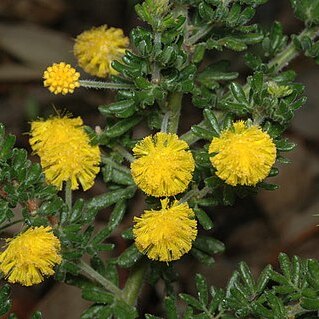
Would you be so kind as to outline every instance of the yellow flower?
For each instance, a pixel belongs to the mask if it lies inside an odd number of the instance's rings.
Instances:
[[[93,28],[78,35],[75,41],[74,50],[74,54],[78,60],[79,65],[88,73],[100,77],[105,77],[109,74],[118,74],[111,66],[111,61],[118,60],[124,55],[125,51],[129,44],[129,39],[124,36],[122,29],[110,27],[109,29],[105,24],[99,27]]]
[[[133,149],[134,154],[137,158],[131,165],[131,172],[135,182],[145,193],[156,197],[167,196],[172,196],[185,191],[188,185],[191,180],[195,165],[193,157],[190,151],[188,151],[188,144],[184,141],[180,140],[176,134],[171,134],[160,132],[153,136],[148,136],[138,143]]]
[[[64,62],[55,63],[47,68],[44,72],[43,76],[44,82],[44,86],[48,88],[52,93],[57,94],[61,94],[65,95],[68,93],[73,93],[75,88],[78,88],[80,85],[79,81],[80,74],[75,69],[71,67],[71,65]]]
[[[259,182],[265,179],[268,175],[272,166],[276,159],[276,148],[270,136],[265,132],[263,132],[259,126],[253,126],[247,127],[243,121],[238,121],[233,124],[233,128],[223,131],[218,139],[214,137],[209,147],[209,153],[213,155],[210,159],[212,164],[216,169],[216,174],[228,184],[233,186],[240,185],[250,185],[254,186]]]
[[[0,254],[0,270],[8,280],[10,283],[19,283],[25,286],[29,286],[40,283],[44,280],[44,276],[50,276],[54,274],[53,266],[57,264],[60,264],[62,260],[60,254],[60,241],[52,232],[52,227],[39,227],[29,228],[28,230],[14,238],[7,239],[6,249]]]
[[[54,185],[59,189],[61,189],[64,181],[71,181],[71,189],[78,189],[79,182],[85,191],[93,185],[96,174],[99,172],[100,152],[99,147],[90,145],[90,139],[83,127],[83,123],[81,118],[70,118],[66,117],[54,117],[45,121],[39,120],[31,123],[31,133],[30,144],[33,150],[40,158],[47,182]]]
[[[197,223],[194,219],[194,213],[187,203],[180,204],[175,200],[171,207],[168,204],[169,199],[165,199],[160,201],[162,208],[158,211],[145,211],[141,217],[134,217],[135,224],[133,230],[136,246],[142,253],[147,254],[148,258],[166,262],[179,259],[191,249],[192,241],[197,237]]]

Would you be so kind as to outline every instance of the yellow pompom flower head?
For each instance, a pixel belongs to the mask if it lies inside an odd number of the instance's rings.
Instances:
[[[52,93],[57,94],[61,94],[65,95],[69,93],[73,93],[75,88],[77,88],[80,86],[79,79],[80,75],[71,65],[64,62],[55,63],[47,68],[44,72],[43,76],[44,82],[44,86],[48,88]]]
[[[135,243],[139,251],[147,255],[149,259],[167,262],[179,259],[192,248],[192,243],[195,239],[197,235],[197,224],[193,210],[185,203],[180,204],[178,201],[174,201],[170,207],[168,199],[163,199],[161,202],[162,209],[158,211],[155,210],[145,211],[141,217],[134,217],[135,224],[133,229],[133,233],[135,238]]]
[[[125,51],[129,44],[129,39],[124,36],[122,29],[110,27],[109,29],[105,24],[99,27],[93,28],[78,35],[75,40],[74,50],[74,54],[78,60],[78,64],[89,74],[100,77],[105,77],[109,74],[118,74],[111,66],[112,61],[121,59],[120,58],[124,55]]]
[[[90,139],[83,126],[83,122],[80,117],[74,118],[65,117],[53,117],[46,120],[39,120],[31,123],[31,133],[30,144],[35,154],[39,156],[41,161],[41,165],[44,171],[45,176],[48,183],[54,185],[60,190],[64,182],[71,181],[71,189],[78,189],[79,182],[85,191],[93,186],[95,177],[99,171],[100,155],[100,151],[98,146],[91,146]]]
[[[0,270],[4,275],[7,280],[11,283],[19,283],[25,286],[29,286],[40,283],[44,280],[44,276],[50,276],[54,274],[54,266],[61,263],[62,259],[60,255],[60,251],[61,247],[59,239],[52,233],[52,227],[38,227],[30,228],[16,237],[6,240],[6,246],[4,251],[0,255]]]
[[[228,184],[233,186],[242,185],[254,186],[259,182],[265,179],[268,175],[276,159],[276,147],[271,137],[258,126],[255,125],[249,126],[242,121],[236,121],[231,128],[223,131],[220,136],[213,139],[209,147],[209,152],[212,156],[210,158],[212,164],[216,169],[216,175],[218,176]]]
[[[173,196],[186,190],[191,179],[195,167],[195,163],[192,155],[188,148],[188,144],[184,141],[180,140],[176,134],[172,134],[160,132],[152,136],[148,136],[138,143],[133,149],[133,153],[137,159],[131,164],[131,172],[134,180],[138,187],[142,189],[146,194],[157,197],[168,196]]]

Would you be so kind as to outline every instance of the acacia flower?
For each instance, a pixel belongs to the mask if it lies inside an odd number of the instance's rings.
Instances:
[[[192,241],[194,241],[197,235],[197,223],[194,219],[194,213],[187,203],[180,204],[178,201],[174,201],[170,207],[168,198],[161,200],[162,208],[158,211],[155,210],[145,211],[141,217],[134,217],[135,224],[133,230],[136,245],[139,251],[147,255],[151,259],[167,262],[179,259],[192,248]]]
[[[8,280],[11,283],[19,283],[25,286],[29,286],[40,283],[44,280],[44,276],[50,276],[54,274],[54,266],[61,263],[62,259],[60,255],[60,241],[52,232],[52,227],[38,227],[30,228],[16,237],[6,240],[6,248],[0,255],[0,270]]]
[[[216,169],[216,174],[228,184],[233,186],[240,185],[249,185],[254,186],[259,182],[265,179],[268,175],[272,166],[276,159],[276,147],[271,137],[258,126],[248,126],[242,121],[233,122],[233,127],[222,132],[220,136],[213,139],[209,147],[209,152],[212,156],[210,159],[212,164]]]
[[[54,185],[60,190],[64,181],[71,181],[71,189],[78,189],[79,182],[85,191],[93,185],[96,174],[99,172],[100,154],[99,146],[91,146],[90,139],[84,129],[81,117],[74,118],[64,117],[53,117],[46,120],[39,120],[31,123],[31,133],[30,144],[33,150],[40,158],[42,167],[44,171],[46,179],[48,183]]]
[[[74,54],[78,60],[78,64],[88,73],[100,77],[105,77],[109,74],[118,74],[112,67],[111,62],[119,59],[124,55],[125,51],[129,44],[129,39],[125,37],[122,29],[110,27],[109,29],[105,24],[101,26],[85,31],[76,37],[74,48]]]
[[[80,73],[75,70],[71,65],[64,62],[55,63],[47,68],[44,72],[43,76],[44,82],[44,86],[48,88],[52,93],[57,94],[61,94],[65,95],[68,93],[73,93],[75,88],[78,88],[80,85],[79,81]]]
[[[195,163],[192,155],[188,148],[188,144],[184,141],[180,140],[176,134],[172,134],[160,132],[152,136],[147,136],[136,145],[133,149],[133,153],[137,159],[131,164],[131,172],[135,182],[145,193],[156,197],[167,196],[172,196],[185,191],[192,178],[192,174],[195,167]]]

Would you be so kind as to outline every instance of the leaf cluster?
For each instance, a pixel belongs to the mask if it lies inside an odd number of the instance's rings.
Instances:
[[[239,318],[259,318],[268,319],[301,318],[316,318],[316,314],[319,309],[319,265],[318,261],[311,259],[304,260],[296,256],[290,259],[285,253],[279,255],[280,272],[276,271],[269,265],[264,269],[255,281],[250,270],[244,262],[240,263],[239,269],[234,272],[225,290],[209,287],[203,276],[199,274],[196,275],[196,279],[197,297],[182,293],[178,296],[186,303],[186,311],[181,315],[176,307],[176,297],[171,296],[166,299],[165,304],[166,318],[198,318],[205,319],[220,318],[224,319]],[[161,318],[151,315],[145,317],[151,319]]]

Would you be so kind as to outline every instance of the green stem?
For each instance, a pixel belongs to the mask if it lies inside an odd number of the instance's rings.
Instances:
[[[186,202],[193,198],[200,199],[204,197],[213,190],[207,186],[206,186],[200,190],[199,189],[195,189],[191,190],[182,197],[179,202],[182,203]]]
[[[143,283],[143,279],[144,279],[148,264],[146,263],[148,262],[143,260],[137,264],[133,267],[130,275],[123,290],[123,298],[127,303],[131,305],[135,305],[141,288]]]
[[[196,43],[199,40],[205,36],[212,30],[213,26],[214,25],[208,24],[198,30],[193,36],[189,37],[186,44],[188,45],[192,45]]]
[[[24,222],[24,219],[20,219],[15,221],[14,221],[0,227],[0,232],[9,227],[19,223],[22,222]]]
[[[152,65],[152,83],[157,84],[161,83],[160,82],[161,75],[160,72],[161,71],[159,66],[157,62],[155,60]],[[155,32],[154,37],[154,48],[155,52],[157,52],[161,50],[161,33],[157,32]]]
[[[183,93],[174,92],[176,93],[170,93],[169,97],[168,98],[168,108],[170,112],[170,117],[168,125],[168,132],[171,133],[177,133],[182,104],[181,105],[183,95],[181,94]]]
[[[284,67],[288,65],[290,61],[291,61],[299,55],[299,51],[296,48],[292,40],[289,45],[269,62],[268,65],[269,68],[274,67],[276,67],[275,68],[274,72],[278,72],[282,70]],[[302,38],[302,37],[306,36],[313,40],[319,35],[319,30],[318,26],[311,28],[307,28],[301,32],[298,36],[298,38]]]
[[[274,73],[278,73],[291,62],[294,58],[298,56],[299,52],[294,45],[293,41],[291,41],[290,44],[271,60],[267,64],[269,68],[274,67]],[[307,36],[313,40],[319,36],[319,27],[317,26],[312,28],[303,30],[298,36],[299,37]],[[199,137],[192,133],[192,131],[189,131],[180,137],[190,145],[201,139]],[[207,127],[204,120],[197,125],[203,128]],[[247,83],[243,88],[244,92],[248,92],[249,87]],[[227,97],[227,95],[223,98]]]
[[[122,299],[122,290],[120,289],[110,281],[108,280],[96,271],[93,268],[83,261],[82,262],[81,260],[79,265],[81,270],[88,275],[93,279],[100,284],[107,290],[111,292],[118,298]]]
[[[105,164],[107,164],[119,171],[123,172],[125,174],[131,175],[131,174],[130,170],[126,167],[119,164],[114,161],[113,160],[113,159],[104,155],[102,155],[102,162]]]
[[[161,132],[165,132],[166,134],[168,127],[168,123],[170,115],[170,112],[167,112],[163,117],[163,119],[161,125]]]
[[[70,212],[71,212],[72,208],[72,195],[71,182],[69,179],[66,183],[65,188],[65,202],[67,206],[68,207]]]
[[[123,83],[107,82],[98,81],[90,80],[80,80],[80,85],[81,87],[99,89],[113,89],[117,90],[124,89],[133,89],[135,85]]]

